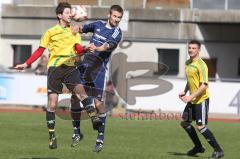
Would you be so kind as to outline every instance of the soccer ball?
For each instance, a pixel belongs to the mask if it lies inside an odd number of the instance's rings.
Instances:
[[[76,5],[72,7],[71,12],[73,20],[77,21],[79,21],[77,22],[82,21],[87,19],[87,10],[85,6],[81,5]]]

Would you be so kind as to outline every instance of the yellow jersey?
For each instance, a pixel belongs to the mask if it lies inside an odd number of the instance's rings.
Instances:
[[[188,85],[190,93],[191,94],[197,91],[201,84],[204,83],[208,84],[208,68],[205,62],[200,58],[198,59],[193,61],[190,59],[186,61],[185,65],[185,69]],[[207,88],[202,94],[197,97],[193,99],[191,103],[194,104],[199,104],[203,102],[205,100],[209,98],[209,93]]]
[[[79,32],[75,35],[72,34],[71,27],[63,27],[58,24],[48,29],[42,37],[40,41],[40,47],[48,48],[49,52],[48,68],[53,66],[57,67],[63,64],[70,66],[74,66],[75,62],[75,55],[76,57],[75,50],[75,44],[81,42],[81,38]]]

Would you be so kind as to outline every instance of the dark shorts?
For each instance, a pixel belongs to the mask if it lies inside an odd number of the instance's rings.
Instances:
[[[184,110],[182,117],[183,120],[187,122],[193,122],[191,121],[196,120],[196,124],[200,126],[203,125],[207,125],[208,121],[209,102],[209,99],[207,99],[202,102],[203,103],[197,104],[187,103],[187,104]]]
[[[48,93],[54,93],[61,94],[62,92],[63,87],[63,83],[65,84],[68,89],[72,92],[75,87],[77,84],[81,84],[81,80],[79,79],[80,73],[78,69],[74,66],[60,65],[62,66],[56,67],[50,67],[48,70],[48,80],[47,85],[48,89]]]
[[[79,78],[84,86],[86,91],[90,97],[91,96],[92,96],[100,101],[103,101],[103,97],[105,88],[106,68],[102,60],[94,55],[88,55],[90,56],[85,56],[84,59],[78,66],[80,74]]]

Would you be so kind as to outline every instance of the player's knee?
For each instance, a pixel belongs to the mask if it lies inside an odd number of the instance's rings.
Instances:
[[[55,112],[56,110],[56,108],[54,107],[50,107],[48,106],[46,110],[48,111],[46,112]]]
[[[97,104],[96,102],[96,108],[99,114],[100,113],[106,113],[107,111],[107,110],[104,106],[103,104]]]
[[[100,101],[95,99],[95,105],[97,109],[101,109],[103,106],[104,108],[103,104],[104,103]]]
[[[57,94],[49,94],[48,97],[48,108],[47,109],[51,111],[55,111],[56,107],[58,103],[58,98]]]
[[[180,125],[185,129],[191,125],[190,123],[185,121],[181,121]]]
[[[56,111],[56,107],[52,105],[48,105],[48,106],[47,110],[51,112],[55,112]]]
[[[83,100],[87,97],[87,95],[84,88],[81,84],[78,84],[74,89],[75,96],[80,100],[82,101]]]
[[[95,105],[98,113],[103,114],[101,113],[106,113],[107,111],[106,107],[104,106],[103,101],[101,101],[97,99],[95,99]]]
[[[56,105],[58,104],[54,101],[49,101],[48,104],[48,108],[46,108],[50,111],[55,111],[56,109]]]

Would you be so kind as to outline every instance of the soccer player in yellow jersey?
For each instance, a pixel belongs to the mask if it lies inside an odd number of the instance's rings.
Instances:
[[[56,9],[56,13],[58,20],[58,24],[50,28],[45,32],[40,41],[40,46],[25,63],[17,65],[15,68],[18,69],[25,69],[40,57],[43,53],[47,47],[49,51],[48,72],[47,86],[48,88],[48,105],[46,113],[47,127],[48,125],[50,139],[49,148],[53,149],[57,148],[57,142],[55,132],[55,112],[58,101],[58,94],[62,93],[63,82],[71,92],[82,102],[83,106],[86,110],[92,121],[93,127],[96,131],[102,124],[101,120],[96,116],[95,109],[95,105],[94,101],[92,97],[88,97],[81,82],[79,78],[80,74],[79,70],[75,66],[75,60],[76,54],[83,54],[84,50],[79,43],[81,39],[79,34],[72,34],[71,26],[70,25],[72,16],[71,13],[71,4],[64,2],[59,3]]]
[[[196,120],[197,128],[200,133],[205,137],[209,144],[213,147],[214,151],[212,155],[213,158],[220,158],[224,156],[224,152],[219,145],[211,131],[207,128],[208,116],[209,104],[208,81],[208,70],[207,66],[203,60],[199,56],[201,46],[200,42],[196,40],[191,40],[188,45],[188,51],[190,59],[186,61],[185,68],[186,75],[187,79],[187,83],[184,92],[179,93],[179,97],[183,102],[187,104],[183,112],[181,125],[185,130],[188,134],[194,144],[194,148],[187,152],[187,155],[192,156],[196,155],[198,153],[204,153],[205,149],[202,145],[198,137],[194,127],[190,124],[194,120]],[[189,95],[186,94],[189,90]]]

